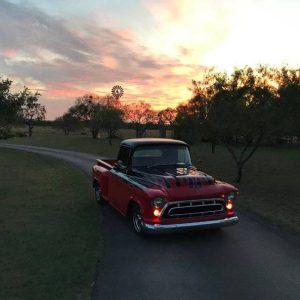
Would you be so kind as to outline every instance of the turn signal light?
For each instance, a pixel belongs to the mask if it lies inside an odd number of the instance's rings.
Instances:
[[[233,206],[233,205],[232,201],[228,200],[226,204],[226,208],[229,210],[232,210]]]
[[[160,210],[158,209],[154,209],[153,213],[154,215],[154,216],[158,217],[160,214]]]

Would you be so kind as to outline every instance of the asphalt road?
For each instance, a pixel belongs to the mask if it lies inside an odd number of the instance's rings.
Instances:
[[[132,231],[127,221],[109,206],[101,208],[105,240],[104,256],[97,268],[96,280],[92,293],[92,300],[121,299],[221,299],[300,299],[300,253],[298,244],[278,233],[249,216],[239,213],[240,223],[235,226],[225,228],[219,231],[207,231],[194,233],[158,236],[151,236],[145,239],[138,238]],[[50,156],[65,160],[79,167],[87,176],[91,176],[91,168],[95,161],[96,156],[88,154],[30,146],[0,144],[0,147],[6,147],[23,150]]]

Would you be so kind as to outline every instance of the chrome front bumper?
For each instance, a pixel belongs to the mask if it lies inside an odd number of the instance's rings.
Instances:
[[[177,232],[187,230],[194,230],[201,229],[218,228],[228,226],[230,226],[238,223],[239,220],[237,216],[232,217],[223,219],[209,221],[195,222],[188,223],[168,224],[148,224],[144,223],[143,228],[144,232],[149,233],[160,233]]]

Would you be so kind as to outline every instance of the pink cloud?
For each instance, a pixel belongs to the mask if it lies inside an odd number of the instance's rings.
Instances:
[[[7,48],[5,49],[4,49],[0,52],[4,57],[12,59],[13,58],[17,57],[18,53],[18,50],[16,49],[11,48]]]
[[[63,97],[70,98],[72,97],[74,99],[88,93],[88,89],[80,88],[76,87],[77,84],[73,82],[73,83],[66,82],[62,82],[58,84],[48,84],[46,88],[46,92],[44,94],[45,97],[54,98],[58,97],[59,98]]]
[[[131,30],[125,29],[121,29],[116,31],[120,36],[121,37],[126,40],[130,40],[131,41],[137,39],[137,35]]]

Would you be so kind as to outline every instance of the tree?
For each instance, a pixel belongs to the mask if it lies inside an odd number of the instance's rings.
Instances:
[[[241,181],[244,167],[247,162],[253,155],[264,139],[269,136],[274,132],[274,127],[272,123],[276,120],[276,106],[278,97],[276,77],[276,73],[274,69],[264,66],[259,66],[254,69],[246,67],[242,69],[237,69],[231,74],[208,71],[200,82],[193,82],[193,89],[194,97],[185,105],[178,106],[178,113],[175,123],[177,126],[177,133],[180,132],[191,139],[195,136],[197,131],[203,135],[207,135],[212,143],[212,153],[216,142],[223,143],[232,156],[237,168],[237,173],[236,182]]]
[[[107,136],[109,141],[109,144],[112,145],[112,138],[116,137],[118,129],[122,126],[125,112],[124,113],[123,107],[119,99],[114,97],[110,95],[107,95],[99,99],[101,102],[103,107],[102,109],[102,113],[101,128],[107,132]]]
[[[278,124],[277,131],[277,135],[282,136],[289,136],[291,141],[296,136],[300,139],[300,117],[299,119],[300,111],[300,69],[289,69],[285,67],[277,71],[278,93],[279,100],[277,106],[276,123]]]
[[[90,95],[84,95],[84,96],[77,99],[74,106],[72,106],[69,110],[69,111],[73,117],[87,125],[90,129],[92,134],[92,138],[95,139],[98,137],[101,126],[101,114],[102,106],[99,102],[99,98],[98,96]]]
[[[216,145],[218,141],[218,135],[214,128],[213,124],[214,120],[211,120],[212,115],[209,113],[212,104],[212,100],[218,91],[220,84],[224,78],[222,74],[214,72],[214,69],[210,69],[204,72],[203,77],[201,81],[197,81],[193,80],[192,82],[193,88],[192,86],[193,98],[188,102],[189,108],[193,113],[199,124],[199,131],[201,132],[202,138],[206,140],[210,140],[211,144],[211,153],[215,153]]]
[[[11,87],[12,81],[8,79],[0,79],[0,138],[8,138],[11,126],[19,120],[21,115],[22,107],[23,102],[22,93],[11,93],[10,89]]]
[[[54,122],[55,126],[59,128],[60,129],[62,129],[65,135],[68,135],[70,132],[78,130],[80,128],[80,124],[77,118],[75,116],[71,115],[73,114],[69,111],[65,113],[60,117],[56,118]]]
[[[276,91],[274,87],[274,74],[273,70],[264,66],[261,66],[255,69],[248,67],[241,69],[236,69],[230,77],[226,74],[217,75],[214,88],[217,92],[213,96],[208,118],[215,133],[217,133],[218,137],[224,144],[231,155],[237,167],[237,174],[236,181],[240,182],[242,178],[243,169],[246,163],[253,155],[263,140],[272,130],[272,120],[274,117],[276,95]]]
[[[116,98],[110,95],[106,95],[102,97],[99,97],[99,101],[104,105],[107,107],[117,108],[122,110],[123,108],[123,107],[119,99],[120,98]]]
[[[176,111],[176,117],[173,123],[174,132],[174,136],[179,139],[181,139],[185,141],[190,144],[195,144],[195,143],[200,141],[200,125],[194,112],[191,108],[191,107],[188,102],[187,104],[181,104],[177,106]]]
[[[106,129],[108,140],[109,140],[109,144],[112,145],[112,138],[116,137],[117,130],[122,126],[123,122],[124,112],[122,109],[113,107],[108,105],[104,105],[102,113],[103,113],[102,119],[101,126],[105,131]]]
[[[193,93],[193,97],[186,104],[182,104],[177,107],[178,113],[175,122],[175,134],[179,137],[181,136],[190,143],[194,143],[201,140],[210,141],[212,146],[210,151],[214,154],[217,141],[218,141],[217,134],[211,124],[210,116],[209,112],[212,104],[212,98],[217,92],[216,87],[214,84],[219,74],[215,73],[213,69],[209,69],[203,73],[202,80],[198,81],[193,80],[191,89]]]
[[[170,108],[169,107],[165,109],[158,112],[157,116],[160,134],[161,139],[162,138],[166,138],[166,134],[167,126],[171,126],[173,123],[176,117],[176,109]]]
[[[23,103],[23,118],[28,127],[28,133],[31,138],[32,134],[32,130],[34,126],[34,122],[37,121],[41,121],[45,119],[46,110],[44,105],[38,103],[39,98],[40,94],[37,92],[33,93],[29,92],[31,91],[27,88],[26,87],[22,93]]]
[[[125,115],[125,119],[130,122],[134,126],[136,133],[136,137],[139,138],[144,136],[145,132],[150,124],[155,122],[156,120],[156,115],[152,108],[150,104],[140,101],[140,102],[127,105],[124,106]]]
[[[111,144],[111,138],[115,135],[117,130],[122,122],[123,113],[121,107],[119,100],[115,99],[114,97],[108,96],[101,97],[93,95],[86,95],[82,97],[77,99],[75,105],[69,109],[69,113],[80,121],[86,124],[90,129],[92,134],[92,138],[95,139],[97,138],[101,129],[103,129],[107,131],[110,144]]]
[[[261,65],[255,68],[246,67],[242,69],[237,69],[231,74],[214,72],[212,69],[205,73],[201,81],[193,81],[193,98],[186,104],[177,106],[177,116],[175,120],[175,132],[178,137],[183,138],[190,142],[197,136],[197,132],[208,136],[212,142],[212,151],[214,142],[223,143],[233,158],[237,168],[237,182],[241,181],[244,167],[254,154],[261,143],[276,136],[293,139],[295,136],[300,137],[300,70],[283,67],[281,70]]]

